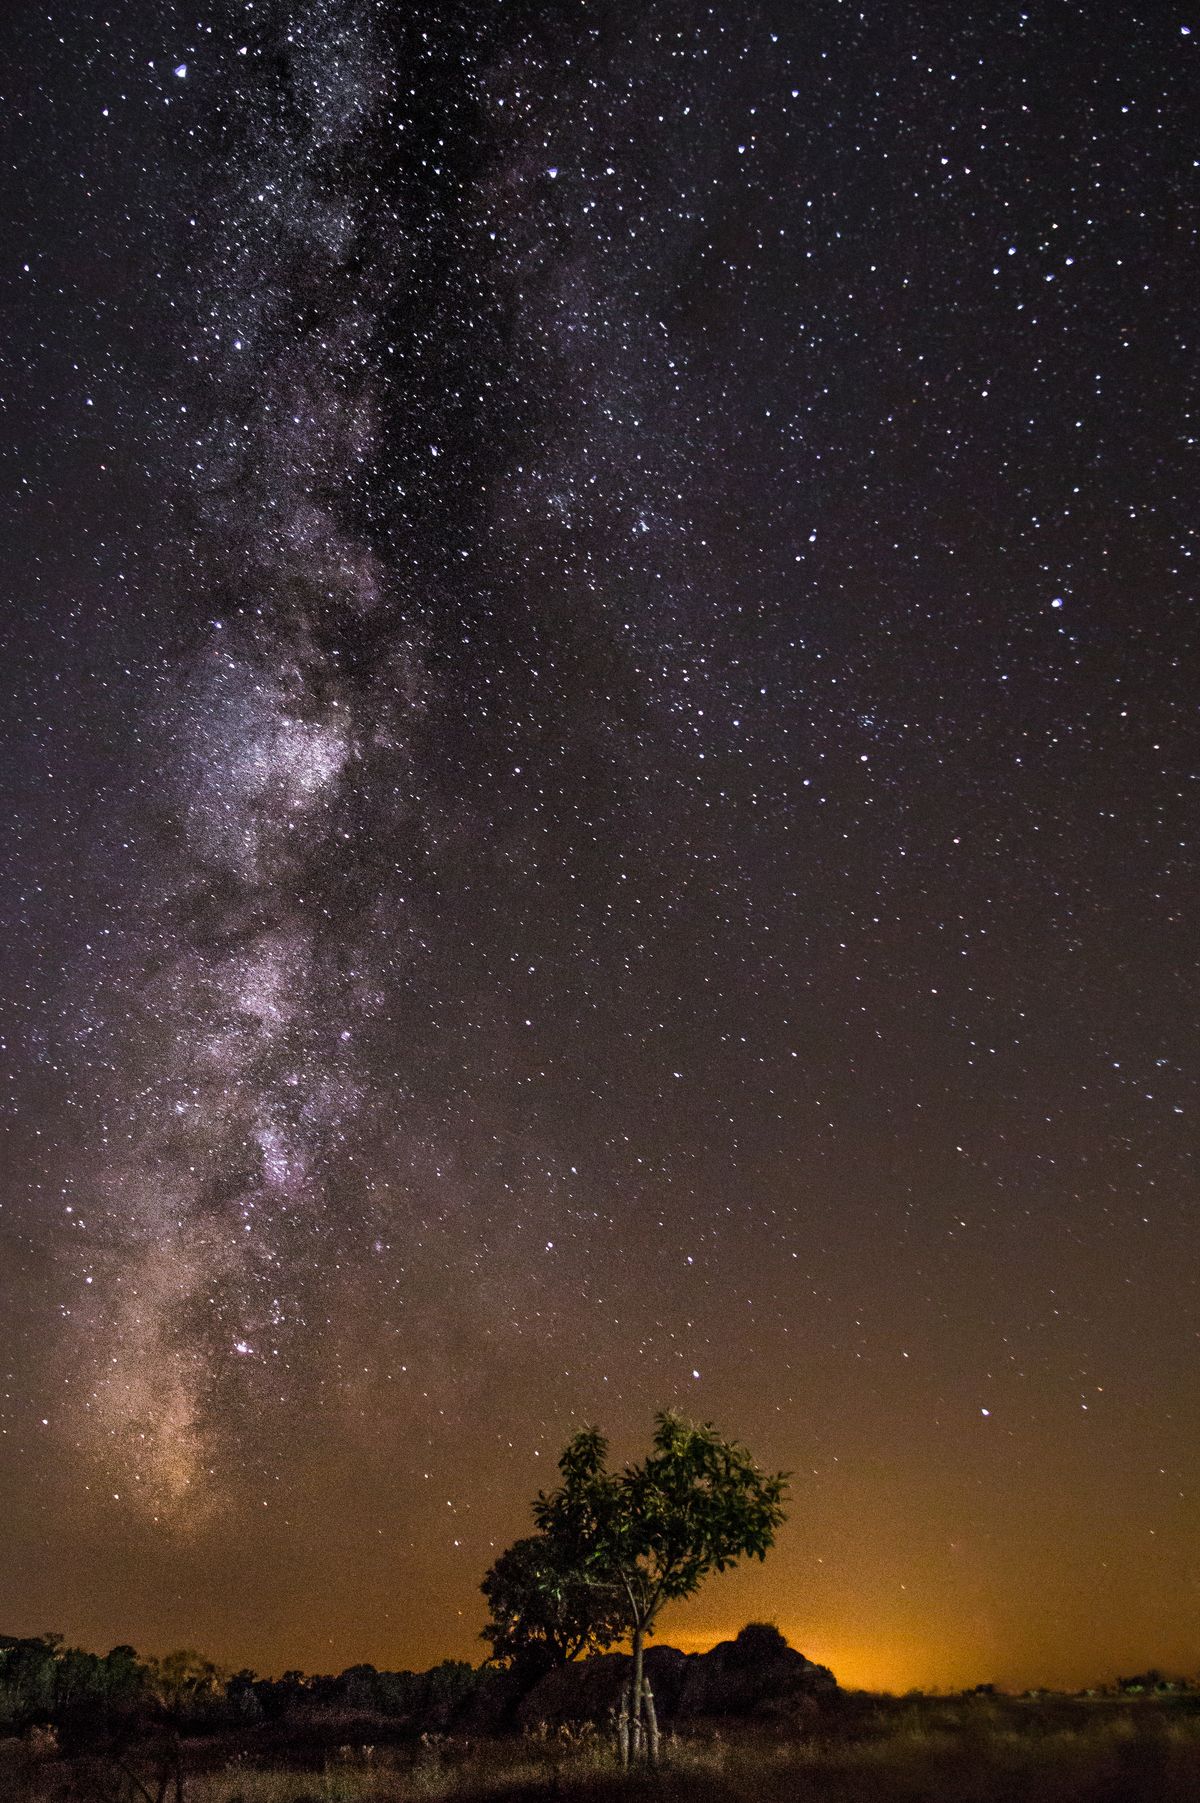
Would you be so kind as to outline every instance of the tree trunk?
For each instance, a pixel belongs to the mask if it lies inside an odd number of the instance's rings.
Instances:
[[[627,1683],[621,1692],[617,1725],[617,1734],[619,1758],[622,1769],[627,1769],[629,1765],[630,1749],[630,1719],[631,1685]]]
[[[648,1763],[653,1767],[659,1763],[659,1730],[653,1694],[649,1680],[645,1679],[643,1683],[643,1689],[646,1724]]]
[[[633,1634],[633,1659],[632,1692],[633,1703],[631,1729],[631,1758],[635,1765],[640,1759],[642,1743],[643,1693],[643,1629],[640,1622]]]

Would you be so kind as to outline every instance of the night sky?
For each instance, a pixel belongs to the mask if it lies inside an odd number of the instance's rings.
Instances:
[[[1084,1683],[1145,1665],[1200,1666],[1200,1331],[1196,1194],[1195,242],[1199,17],[1166,4],[606,0],[224,0],[200,13],[152,0],[6,8],[0,31],[4,208],[0,1227],[0,1629],[160,1651],[180,1643],[265,1670],[482,1658],[480,1579],[577,1426],[596,1420],[632,1455],[666,1405],[715,1422],[794,1475],[791,1518],[766,1566],[715,1581],[663,1631],[689,1647],[766,1617],[849,1684]]]

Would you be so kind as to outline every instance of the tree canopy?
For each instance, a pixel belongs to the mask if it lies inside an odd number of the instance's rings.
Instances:
[[[576,1567],[564,1542],[550,1535],[541,1534],[519,1540],[497,1558],[480,1586],[490,1608],[490,1619],[481,1636],[491,1644],[493,1660],[532,1672],[568,1662],[588,1652],[606,1649],[624,1633],[624,1621],[616,1599],[610,1599]]]

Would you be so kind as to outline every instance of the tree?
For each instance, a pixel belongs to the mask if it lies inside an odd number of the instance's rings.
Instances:
[[[57,1652],[62,1636],[48,1634],[21,1638],[5,1637],[0,1643],[0,1728],[10,1731],[24,1727],[34,1721],[51,1719],[53,1707]]]
[[[651,1451],[645,1460],[618,1473],[607,1469],[608,1442],[595,1427],[573,1436],[559,1460],[560,1485],[539,1495],[532,1510],[539,1531],[582,1582],[613,1603],[631,1641],[633,1660],[629,1716],[633,1759],[640,1755],[645,1721],[649,1756],[657,1757],[657,1726],[643,1673],[644,1645],[664,1604],[691,1596],[710,1573],[725,1570],[743,1556],[763,1559],[785,1517],[786,1473],[764,1474],[741,1444],[723,1439],[711,1424],[695,1425],[672,1412],[657,1416]]]
[[[172,1717],[188,1717],[210,1713],[213,1704],[224,1694],[227,1675],[219,1666],[191,1649],[178,1649],[161,1657],[148,1659],[145,1667],[151,1693],[165,1712]]]
[[[573,1549],[564,1539],[545,1533],[518,1540],[498,1557],[480,1585],[492,1615],[481,1636],[492,1646],[491,1659],[517,1668],[531,1676],[611,1645],[626,1629],[616,1596],[607,1594],[578,1569]]]
[[[124,1643],[115,1646],[103,1657],[105,1693],[109,1702],[117,1707],[131,1707],[145,1698],[149,1676],[134,1648]]]

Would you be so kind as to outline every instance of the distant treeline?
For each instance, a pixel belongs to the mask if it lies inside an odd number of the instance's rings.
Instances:
[[[277,1679],[261,1678],[248,1669],[229,1673],[191,1650],[144,1658],[125,1644],[101,1655],[64,1645],[57,1635],[22,1638],[0,1636],[0,1734],[22,1733],[36,1726],[54,1727],[66,1738],[83,1738],[141,1718],[166,1717],[185,1731],[212,1732],[311,1715],[385,1718],[410,1731],[445,1730],[480,1711],[490,1716],[504,1711],[514,1684],[509,1673],[448,1660],[425,1672],[381,1672],[369,1665],[354,1666],[335,1676],[307,1676],[294,1670]]]

